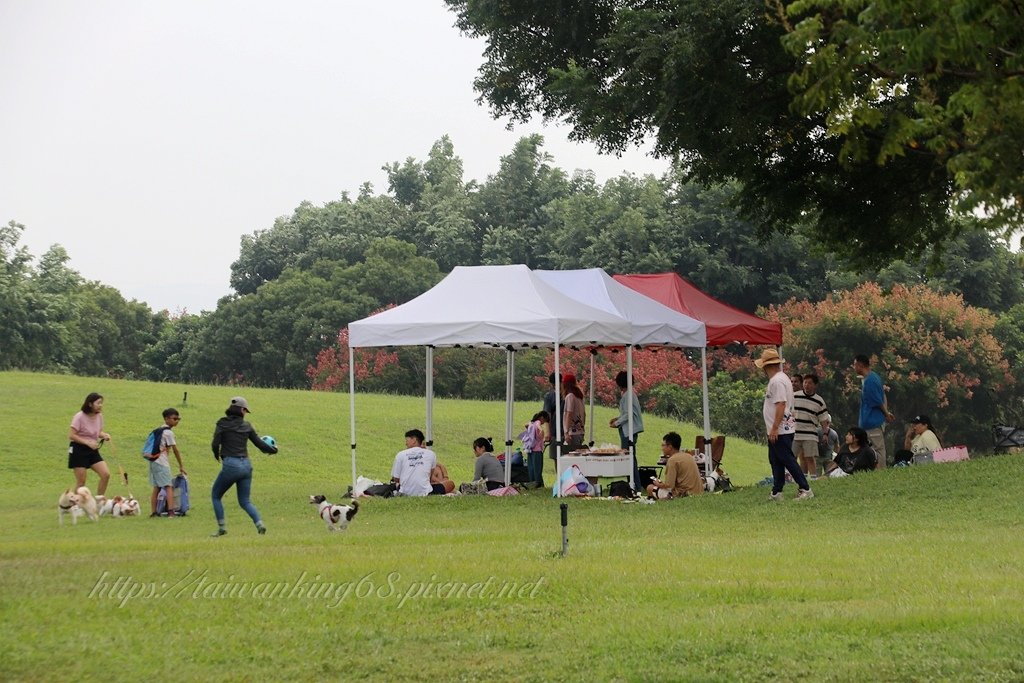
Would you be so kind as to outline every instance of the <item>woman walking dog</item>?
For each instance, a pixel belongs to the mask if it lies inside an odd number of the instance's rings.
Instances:
[[[212,487],[212,502],[219,529],[212,536],[222,536],[226,534],[224,509],[221,499],[231,486],[235,486],[239,505],[246,511],[255,525],[259,534],[267,532],[257,509],[250,500],[252,477],[252,465],[248,456],[247,442],[252,442],[261,452],[275,455],[279,449],[262,441],[251,424],[244,420],[244,414],[250,412],[247,401],[241,396],[232,398],[223,418],[218,419],[213,437],[212,446],[214,457],[222,463],[222,468]]]
[[[103,430],[104,423],[102,414],[103,404],[103,395],[94,392],[87,395],[79,412],[74,415],[69,430],[68,468],[73,470],[76,482],[75,489],[85,485],[87,472],[90,469],[97,473],[99,480],[96,495],[104,495],[110,478],[110,470],[98,451],[103,442],[111,440],[110,435]]]

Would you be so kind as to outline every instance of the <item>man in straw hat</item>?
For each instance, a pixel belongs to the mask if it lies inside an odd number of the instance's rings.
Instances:
[[[781,501],[783,497],[782,492],[785,482],[785,471],[789,471],[799,488],[796,498],[800,500],[812,498],[813,494],[805,477],[797,462],[792,450],[795,433],[795,420],[793,414],[793,390],[791,380],[781,371],[783,360],[776,349],[769,348],[762,351],[760,358],[754,361],[755,365],[763,370],[769,380],[763,405],[763,413],[768,435],[768,457],[772,469],[773,487],[770,497],[771,501]]]

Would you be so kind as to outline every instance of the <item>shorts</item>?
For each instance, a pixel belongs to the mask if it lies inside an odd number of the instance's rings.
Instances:
[[[445,484],[441,483],[436,483],[431,485],[432,491],[427,495],[446,495],[446,489]]]
[[[170,466],[155,462],[149,464],[149,481],[152,486],[162,488],[172,486],[172,480]]]
[[[793,451],[795,456],[807,458],[818,458],[819,454],[818,441],[814,440],[795,440],[793,444]]]
[[[76,442],[70,442],[68,452],[68,469],[84,468],[88,469],[98,463],[104,461],[98,450],[92,449]]]

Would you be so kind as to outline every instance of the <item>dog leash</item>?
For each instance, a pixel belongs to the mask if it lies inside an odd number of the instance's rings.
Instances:
[[[120,464],[117,455],[117,449],[112,440],[109,441],[111,452],[111,460],[118,470],[123,484],[132,498],[135,498],[134,494],[128,482],[128,475],[127,473]]]

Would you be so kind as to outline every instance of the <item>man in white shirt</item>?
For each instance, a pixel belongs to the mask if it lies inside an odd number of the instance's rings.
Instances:
[[[425,440],[424,433],[416,428],[405,433],[406,444],[407,448],[397,453],[394,462],[391,475],[399,495],[408,496],[428,496],[432,490],[430,475],[437,462],[435,453],[422,445]]]
[[[799,488],[796,498],[800,500],[813,497],[805,476],[797,463],[792,449],[796,428],[793,412],[793,388],[791,380],[781,370],[783,360],[775,349],[764,349],[760,358],[754,361],[755,365],[762,370],[769,379],[763,406],[763,412],[768,438],[768,454],[773,476],[773,487],[770,499],[777,502],[783,499],[782,492],[785,482],[785,471],[789,471]]]

